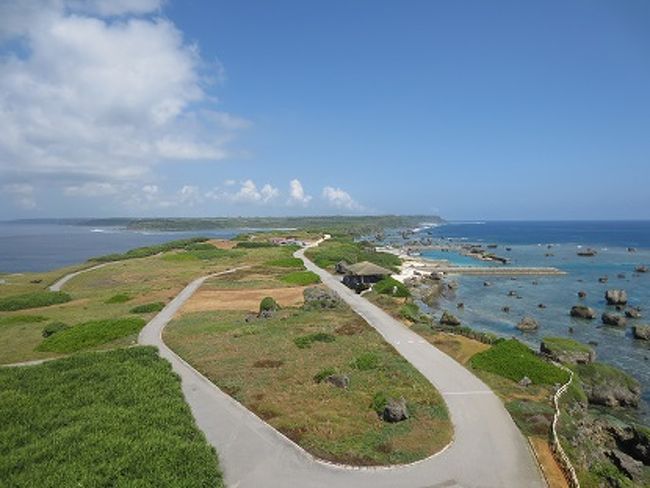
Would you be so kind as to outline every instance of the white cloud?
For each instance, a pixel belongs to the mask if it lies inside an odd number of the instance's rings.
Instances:
[[[352,210],[360,210],[362,207],[351,197],[349,193],[339,188],[335,188],[330,186],[323,187],[322,195],[325,200],[331,205],[338,208],[342,208]]]
[[[101,196],[114,195],[121,191],[122,188],[112,183],[104,182],[87,182],[79,185],[72,185],[64,188],[64,194],[67,196],[77,196],[90,197]]]
[[[248,122],[236,116],[214,110],[215,100],[205,93],[207,64],[201,59],[197,46],[187,43],[178,29],[168,20],[148,15],[161,9],[161,0],[22,0],[18,2],[0,1],[0,48],[6,48],[0,61],[0,178],[7,182],[15,182],[57,179],[51,185],[62,183],[66,194],[89,193],[96,181],[111,183],[129,180],[145,180],[159,162],[193,160],[222,160],[230,155],[228,144],[236,132],[248,126]]]
[[[16,205],[24,209],[31,209],[36,207],[36,203],[34,195],[34,188],[32,185],[23,183],[15,183],[13,184],[7,184],[2,186],[2,193],[7,194],[13,201]]]
[[[260,190],[252,179],[247,179],[241,183],[239,189],[235,192],[222,190],[218,187],[206,193],[205,196],[212,199],[238,203],[258,203],[265,204],[271,202],[277,198],[280,193],[278,189],[267,183]],[[231,187],[235,185],[235,181],[230,180],[225,181],[226,186]]]
[[[288,204],[296,203],[301,204],[306,206],[310,202],[312,198],[311,196],[306,194],[303,187],[301,183],[298,179],[294,179],[290,181],[290,198]]]

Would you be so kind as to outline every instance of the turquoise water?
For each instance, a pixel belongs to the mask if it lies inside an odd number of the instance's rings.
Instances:
[[[454,265],[461,266],[490,266],[494,264],[486,261],[481,261],[471,257],[452,251],[431,250],[427,250],[421,252],[421,257],[433,260],[445,260]]]
[[[434,312],[444,308],[450,310],[468,326],[507,337],[514,336],[537,349],[542,338],[546,336],[558,336],[571,337],[584,343],[593,342],[599,359],[623,369],[642,383],[645,402],[639,412],[646,422],[650,421],[650,343],[633,339],[631,329],[634,324],[650,324],[650,273],[634,273],[635,267],[642,264],[650,265],[650,222],[625,225],[631,232],[627,237],[618,223],[611,227],[604,223],[597,225],[590,223],[588,232],[581,238],[579,229],[567,227],[571,234],[567,236],[558,231],[564,225],[552,226],[556,231],[552,236],[531,232],[529,223],[521,223],[522,230],[512,223],[508,224],[509,231],[501,235],[488,225],[471,225],[471,239],[464,237],[457,226],[443,226],[435,229],[435,233],[445,236],[446,241],[452,227],[454,236],[450,240],[461,242],[494,242],[500,244],[495,253],[510,258],[510,266],[554,266],[566,272],[564,276],[510,277],[461,276],[453,277],[460,285],[454,296],[440,301]],[[604,297],[605,291],[611,288],[621,288],[627,290],[630,306],[641,306],[642,319],[628,319],[627,327],[622,329],[603,326],[599,318],[590,322],[569,317],[570,306],[582,303],[595,309],[599,314],[615,309],[606,305]],[[514,327],[523,316],[533,316],[541,327],[535,333],[522,333]],[[439,255],[451,255],[455,264],[468,265],[467,258],[476,266],[486,263],[452,253],[426,252],[423,256],[439,259]],[[599,253],[593,257],[578,257],[577,250],[592,246]],[[577,294],[581,290],[588,292],[585,300],[579,300]],[[521,298],[507,296],[510,290],[515,290]],[[423,231],[419,237],[432,237],[431,232]],[[608,283],[599,283],[598,278],[607,276]],[[636,246],[636,252],[628,252],[627,246]],[[464,302],[463,310],[456,307],[458,302]],[[504,306],[510,307],[509,314],[502,311]],[[480,234],[481,228],[486,232],[483,239]],[[492,284],[487,287],[482,284],[487,280]],[[512,251],[505,251],[504,246],[510,246]],[[547,248],[547,243],[553,243],[551,249]]]

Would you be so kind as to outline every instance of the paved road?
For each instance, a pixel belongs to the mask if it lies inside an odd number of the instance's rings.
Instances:
[[[104,267],[111,264],[114,264],[114,262],[107,262],[103,263],[68,274],[62,277],[49,287],[49,291],[61,291],[62,287],[69,281],[75,277],[81,274]]]
[[[302,250],[295,254],[304,259],[307,267],[320,275],[326,285],[334,289],[437,387],[444,397],[450,411],[455,431],[455,440],[448,448],[438,454],[412,465],[389,468],[354,468],[337,466],[317,460],[220,390],[167,347],[162,340],[162,330],[184,303],[203,283],[208,277],[199,278],[191,283],[154,318],[145,326],[139,337],[140,344],[157,346],[182,380],[182,389],[199,427],[218,452],[227,485],[231,488],[283,488],[287,487],[314,488],[377,488],[528,487],[535,488],[545,486],[526,442],[503,407],[501,401],[481,382],[464,368],[376,307],[348,290],[333,277],[304,258]]]

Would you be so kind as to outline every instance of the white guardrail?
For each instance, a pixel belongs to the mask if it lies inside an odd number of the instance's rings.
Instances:
[[[573,488],[580,488],[580,484],[575,470],[572,464],[561,445],[557,432],[557,425],[560,415],[559,401],[570,385],[573,380],[574,375],[571,370],[560,364],[554,363],[557,366],[569,373],[570,377],[568,382],[558,389],[553,398],[555,410],[552,426],[552,450],[557,459],[570,487]]]

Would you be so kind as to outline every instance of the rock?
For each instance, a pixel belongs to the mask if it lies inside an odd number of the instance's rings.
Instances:
[[[505,249],[506,251],[510,251],[513,249],[510,247],[506,247]]]
[[[643,463],[616,449],[614,450],[606,451],[606,456],[609,458],[619,471],[623,472],[627,477],[633,480],[637,480],[641,477],[643,468]]]
[[[609,432],[614,439],[618,448],[626,454],[646,465],[650,465],[650,433],[648,430],[633,424],[620,424],[608,425]]]
[[[638,273],[647,273],[649,270],[648,266],[642,265],[635,267],[635,272]]]
[[[538,329],[538,324],[536,320],[534,318],[530,317],[525,317],[517,324],[516,328],[521,331],[532,331]]]
[[[518,383],[520,386],[527,387],[531,385],[532,384],[532,380],[526,376],[524,376]]]
[[[601,319],[603,324],[612,326],[621,327],[625,327],[627,323],[626,318],[620,315],[610,312],[606,312],[601,315]]]
[[[328,375],[323,381],[332,385],[338,388],[347,389],[349,386],[350,381],[348,375]]]
[[[568,333],[572,334],[574,333],[574,329],[571,325],[568,329]]]
[[[536,286],[540,283],[539,282],[535,280],[530,283],[535,286]]]
[[[624,307],[621,305],[617,305],[616,304],[615,309],[620,312],[624,310]]]
[[[460,309],[464,309],[464,303],[461,302],[457,304],[457,308]]]
[[[570,316],[572,317],[591,320],[596,318],[597,314],[595,310],[590,307],[582,305],[576,305],[571,308],[570,312]]]
[[[386,404],[382,413],[382,417],[385,421],[393,423],[398,422],[405,420],[409,418],[409,414],[406,403],[405,399],[403,397],[398,400],[394,399],[389,399]]]
[[[617,278],[621,279],[625,279],[626,277],[627,276],[623,273],[619,273],[618,275],[617,273]]]
[[[554,361],[569,364],[589,364],[596,360],[596,352],[591,348],[577,341],[566,338],[547,338],[542,341],[540,347],[540,353]]]
[[[258,317],[256,314],[249,314],[251,313],[247,314],[245,318],[245,322],[248,323],[255,321]]]
[[[547,308],[546,307],[546,305],[542,303],[540,303],[539,305],[538,303],[538,308],[543,309]]]
[[[640,384],[633,378],[622,371],[612,366],[601,363],[593,362],[595,363],[585,364],[575,366],[575,370],[578,374],[581,384],[590,404],[606,406],[607,407],[638,407],[641,394]]]
[[[304,300],[306,308],[311,308],[332,309],[338,307],[341,302],[339,295],[334,291],[327,288],[319,287],[308,287],[303,292]]]
[[[263,310],[261,311],[260,311],[257,317],[260,319],[269,319],[273,317],[274,313],[274,311],[272,310]]]
[[[584,250],[579,250],[577,253],[578,256],[587,257],[592,257],[596,255],[597,253],[597,251],[593,249],[589,248],[588,248]]]
[[[631,318],[636,319],[641,318],[641,314],[638,308],[629,308],[625,310],[625,315],[627,318]]]
[[[491,282],[487,281],[484,281],[483,284],[484,287],[488,287],[492,285]]]
[[[515,290],[511,290],[508,292],[508,296],[515,297],[518,295],[516,291]]]
[[[510,307],[506,306],[504,306],[503,308],[502,306],[502,311],[506,313],[509,313],[510,311]]]
[[[447,311],[444,311],[440,319],[439,323],[442,325],[455,326],[459,326],[462,322],[456,317],[452,314]]]
[[[628,299],[627,294],[625,290],[615,289],[608,289],[605,294],[605,299],[609,305],[623,305],[627,304]]]
[[[602,277],[599,277],[598,280],[599,283],[607,283],[608,281],[608,277],[606,276]]]
[[[634,338],[636,339],[650,341],[650,325],[637,325],[632,328]]]
[[[629,247],[628,246],[627,251],[632,253],[637,251],[636,250],[634,247]]]
[[[582,299],[586,298],[587,294],[586,292],[581,290],[581,291],[578,292],[578,296],[581,300]]]

